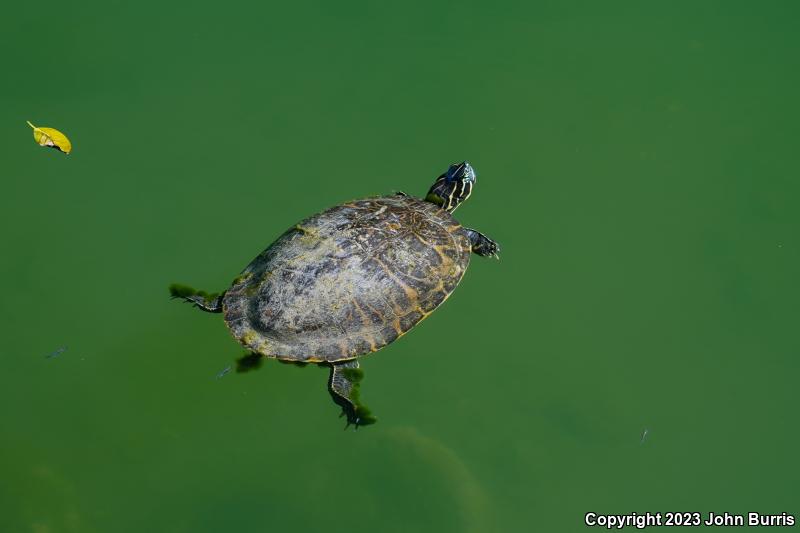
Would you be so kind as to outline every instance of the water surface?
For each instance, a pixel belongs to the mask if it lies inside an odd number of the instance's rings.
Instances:
[[[0,387],[0,532],[513,531],[581,531],[584,512],[800,512],[797,505],[798,250],[798,8],[794,2],[563,3],[559,2],[252,3],[86,2],[60,6],[18,3],[4,9],[0,38],[5,58],[0,88],[2,348]],[[378,425],[346,433],[325,388],[328,371],[269,363],[257,372],[215,377],[241,353],[219,318],[167,299],[166,285],[176,280],[211,290],[222,290],[258,252],[295,221],[338,202],[397,190],[422,195],[447,164],[465,159],[475,165],[479,183],[456,217],[502,243],[502,262],[475,258],[462,284],[446,304],[412,333],[364,362],[363,397],[380,419]],[[35,146],[26,122],[63,129],[75,146],[69,156]]]

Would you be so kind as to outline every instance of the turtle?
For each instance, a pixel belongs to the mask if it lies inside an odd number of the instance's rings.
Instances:
[[[341,407],[349,425],[362,426],[377,420],[360,400],[359,388],[363,375],[357,358],[377,351],[403,336],[444,302],[460,282],[470,262],[471,254],[499,258],[500,245],[482,233],[463,226],[453,217],[453,212],[469,197],[476,182],[476,173],[467,161],[450,165],[447,171],[438,176],[423,200],[401,192],[342,203],[305,219],[288,229],[245,267],[225,292],[213,294],[176,284],[170,286],[171,297],[182,299],[209,313],[222,313],[230,333],[247,349],[248,355],[239,360],[239,372],[260,364],[264,357],[301,364],[312,363],[331,367],[327,387],[334,402]]]

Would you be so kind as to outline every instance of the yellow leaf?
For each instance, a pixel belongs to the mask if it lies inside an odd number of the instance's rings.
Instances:
[[[69,154],[72,148],[71,143],[65,135],[56,129],[47,127],[36,127],[30,121],[26,122],[33,128],[33,135],[36,142],[41,146],[51,147],[57,149],[66,154]]]

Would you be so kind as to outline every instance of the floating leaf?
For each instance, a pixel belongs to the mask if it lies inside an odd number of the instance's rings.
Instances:
[[[66,154],[70,153],[72,147],[68,138],[62,133],[54,128],[44,127],[35,127],[30,121],[26,122],[33,128],[33,135],[36,142],[41,146],[51,147],[57,149]]]

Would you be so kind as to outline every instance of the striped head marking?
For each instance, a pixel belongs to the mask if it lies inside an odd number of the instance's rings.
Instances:
[[[452,164],[445,173],[439,176],[429,191],[426,200],[436,204],[447,211],[452,212],[464,201],[470,196],[473,186],[476,181],[476,174],[474,170],[468,162],[464,162]]]

